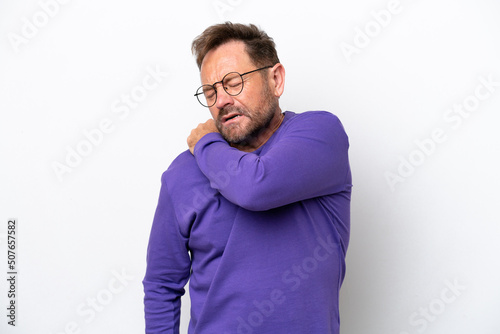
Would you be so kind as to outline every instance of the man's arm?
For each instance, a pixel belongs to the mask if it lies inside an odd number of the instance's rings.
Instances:
[[[208,133],[199,140],[194,148],[194,155],[201,170],[210,181],[213,188],[218,189],[225,198],[237,205],[252,211],[263,211],[303,200],[340,192],[351,186],[348,156],[348,138],[338,118],[327,112],[313,112],[298,115],[282,126],[287,126],[286,131],[271,149],[260,155],[240,151],[232,147],[217,133]]]
[[[184,287],[189,278],[191,265],[187,245],[187,239],[180,234],[177,221],[169,194],[164,173],[158,204],[154,218],[147,253],[147,265],[146,274],[143,282],[145,295],[144,300],[145,308],[146,334],[170,334],[179,333],[180,315],[180,298],[185,292]]]

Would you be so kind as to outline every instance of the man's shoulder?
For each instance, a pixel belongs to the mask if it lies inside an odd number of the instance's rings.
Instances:
[[[308,111],[297,113],[289,111],[285,113],[289,113],[292,115],[290,119],[299,120],[303,120],[308,119],[320,121],[329,120],[334,121],[338,121],[339,119],[336,115],[328,111],[322,110],[310,110],[312,111]]]
[[[162,175],[162,182],[166,184],[171,188],[176,187],[174,188],[187,186],[187,184],[199,178],[205,178],[201,172],[194,157],[188,149],[180,154],[173,160],[168,168]]]
[[[329,129],[338,127],[343,130],[343,126],[338,117],[334,114],[328,111],[320,110],[315,110],[313,111],[308,111],[297,113],[287,111],[286,113],[290,113],[288,124],[288,126],[310,127],[317,128],[322,128]]]

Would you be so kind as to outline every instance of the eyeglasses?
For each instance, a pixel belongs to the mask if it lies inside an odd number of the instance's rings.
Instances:
[[[224,90],[228,95],[233,96],[239,95],[242,91],[244,85],[243,76],[254,72],[273,67],[274,66],[267,66],[241,74],[237,72],[231,72],[225,75],[221,81],[216,82],[212,85],[206,84],[199,87],[194,95],[195,95],[202,106],[207,107],[211,107],[216,104],[217,96],[217,90],[215,86],[219,83],[221,83]]]

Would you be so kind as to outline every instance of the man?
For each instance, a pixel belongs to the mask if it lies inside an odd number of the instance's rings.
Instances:
[[[201,104],[209,108],[212,118],[194,129],[187,140],[189,148],[175,159],[162,177],[162,187],[149,241],[146,274],[144,278],[146,333],[179,333],[180,301],[186,284],[190,279],[191,317],[188,333],[214,334],[235,333],[283,334],[302,333],[339,333],[339,290],[345,274],[345,255],[349,240],[351,177],[348,159],[348,139],[339,120],[329,112],[314,111],[297,114],[289,111],[282,113],[278,101],[284,90],[285,71],[278,58],[273,40],[255,26],[227,23],[209,27],[193,41],[193,52],[196,56],[202,84],[195,94]]]

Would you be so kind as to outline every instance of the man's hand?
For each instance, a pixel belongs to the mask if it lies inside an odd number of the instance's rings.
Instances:
[[[205,135],[212,132],[219,132],[216,127],[215,123],[213,119],[208,119],[205,123],[201,123],[194,129],[191,132],[187,139],[187,143],[189,147],[190,152],[194,155],[194,148],[197,142]]]

